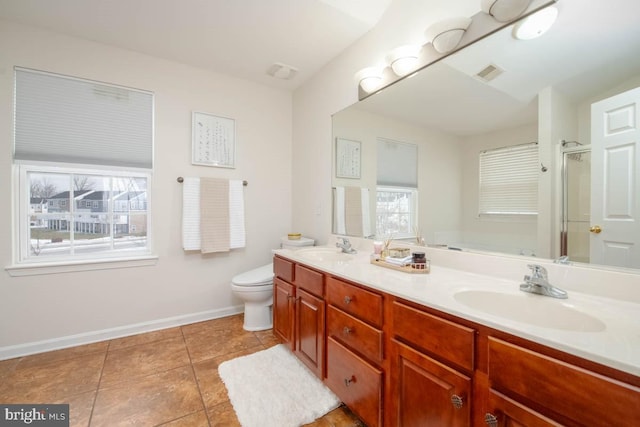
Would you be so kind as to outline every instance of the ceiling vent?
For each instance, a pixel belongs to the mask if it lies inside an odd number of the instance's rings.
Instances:
[[[286,80],[290,80],[294,78],[298,71],[298,69],[294,67],[281,63],[275,63],[267,70],[267,74],[275,78]]]
[[[480,79],[485,82],[489,82],[496,78],[504,72],[504,70],[493,64],[491,64],[486,67],[477,73],[476,76]]]

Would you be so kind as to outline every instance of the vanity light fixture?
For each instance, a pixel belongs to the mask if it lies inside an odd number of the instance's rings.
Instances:
[[[415,45],[405,45],[393,49],[387,56],[387,61],[393,71],[397,76],[402,77],[414,71],[418,64],[419,53],[421,49],[421,46]]]
[[[382,82],[382,72],[383,72],[381,67],[367,67],[357,72],[355,75],[356,80],[360,86],[365,92],[369,93],[373,92],[381,86]]]
[[[558,9],[554,7],[548,7],[539,11],[519,22],[515,25],[512,33],[514,38],[521,40],[528,40],[536,38],[548,31],[554,23],[558,14]]]
[[[436,51],[440,53],[449,53],[457,47],[465,32],[473,20],[467,17],[458,17],[441,21],[433,24],[425,30],[425,36],[428,41],[430,41]]]
[[[511,21],[521,15],[526,9],[528,7],[531,0],[481,0],[481,9],[483,12],[488,14],[498,21],[503,22]]]

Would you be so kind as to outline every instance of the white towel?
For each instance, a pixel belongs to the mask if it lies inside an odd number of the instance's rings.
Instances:
[[[334,209],[335,229],[335,233],[341,235],[346,235],[345,205],[345,191],[344,187],[336,187],[335,190]]]
[[[369,199],[369,188],[362,188],[361,200],[362,204],[362,221],[363,237],[369,237],[373,235],[371,228],[370,202]]]
[[[244,200],[243,181],[239,180],[229,180],[229,207],[230,229],[230,249],[245,247],[245,225]]]
[[[411,264],[412,260],[412,256],[408,256],[403,258],[399,258],[385,257],[384,261],[390,264],[401,266],[403,266]]]
[[[200,234],[200,179],[196,177],[194,178],[184,178],[183,187],[183,203],[182,226],[182,232],[183,248],[185,251],[192,250],[200,250],[201,245]]]

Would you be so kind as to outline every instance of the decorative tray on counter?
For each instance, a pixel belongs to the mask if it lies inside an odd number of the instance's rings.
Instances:
[[[403,266],[398,265],[386,262],[382,259],[378,259],[372,258],[370,262],[374,265],[398,271],[414,274],[426,274],[430,273],[430,263],[428,259],[426,263],[410,264]]]

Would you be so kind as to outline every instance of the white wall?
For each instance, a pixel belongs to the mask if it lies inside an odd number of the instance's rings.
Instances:
[[[241,303],[231,296],[229,281],[235,274],[271,262],[270,249],[279,245],[279,237],[291,231],[292,94],[241,80],[132,52],[11,23],[0,20],[0,179],[3,183],[0,190],[0,266],[12,265],[12,194],[11,181],[13,66],[22,66],[148,90],[155,92],[155,164],[153,182],[153,239],[158,260],[155,266],[22,277],[12,277],[5,271],[0,272],[0,358],[18,354],[116,334],[123,334],[227,314],[241,309]],[[248,180],[245,190],[247,245],[245,249],[215,255],[185,254],[181,248],[181,185],[175,180],[179,176],[205,176]],[[236,169],[224,169],[191,165],[191,111],[202,111],[234,118],[236,122],[237,140]],[[327,170],[329,161],[320,164]]]

